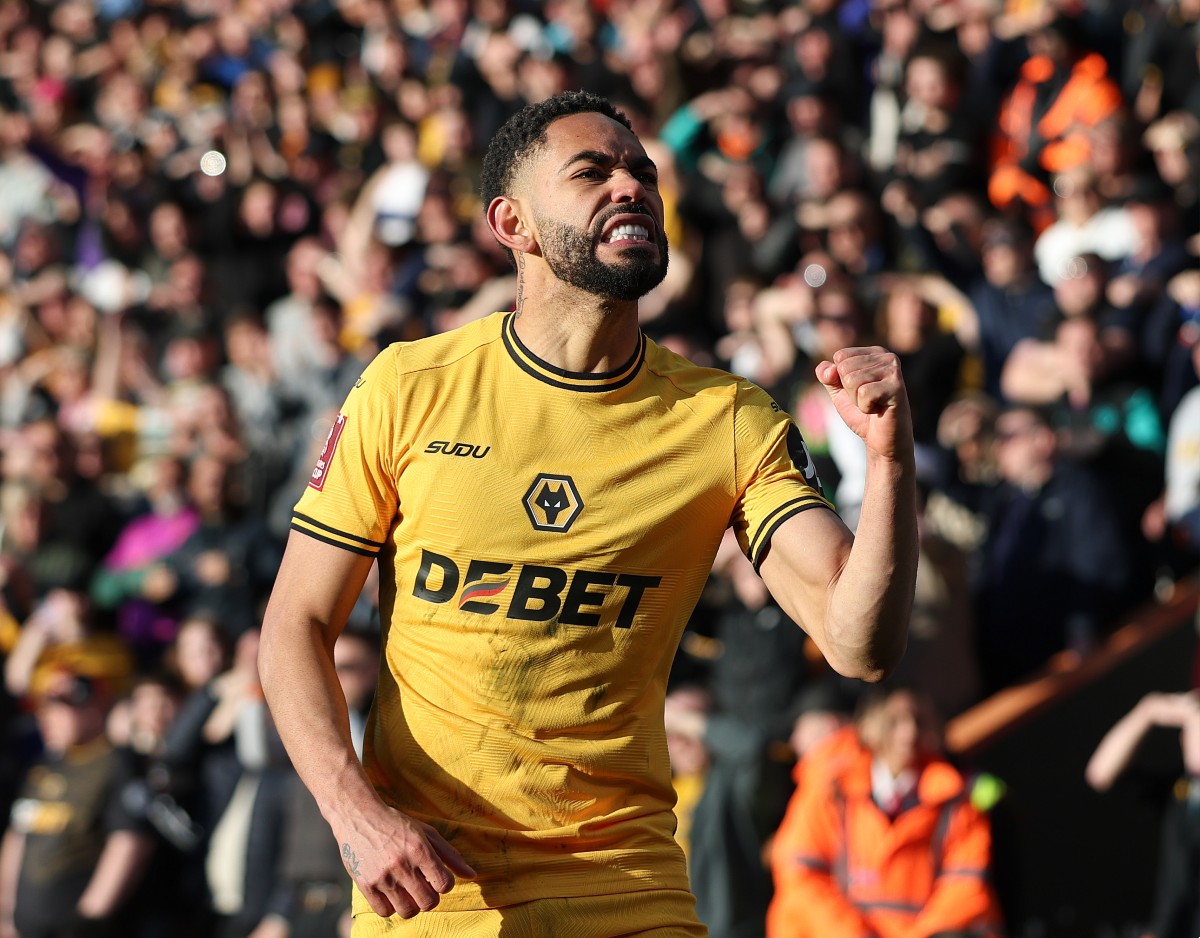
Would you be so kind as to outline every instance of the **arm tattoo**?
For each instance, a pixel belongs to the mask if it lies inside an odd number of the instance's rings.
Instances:
[[[343,843],[342,848],[342,855],[344,859],[344,864],[351,876],[357,879],[360,875],[359,868],[359,859],[349,844],[350,843]]]
[[[520,316],[523,308],[525,263],[523,255],[517,254],[517,288],[514,318]]]

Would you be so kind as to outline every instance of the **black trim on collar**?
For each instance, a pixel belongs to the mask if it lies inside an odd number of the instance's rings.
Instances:
[[[612,371],[593,373],[573,372],[558,368],[539,358],[524,345],[515,332],[514,315],[510,313],[505,319],[502,328],[502,337],[505,345],[515,363],[525,372],[539,381],[561,389],[591,393],[609,391],[621,388],[632,382],[639,372],[646,353],[646,337],[639,331],[638,345],[630,359],[622,366]]]

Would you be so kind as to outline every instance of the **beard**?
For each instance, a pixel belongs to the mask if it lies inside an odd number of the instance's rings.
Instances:
[[[668,248],[665,235],[657,225],[653,225],[658,248],[657,257],[651,248],[626,248],[618,261],[607,263],[600,260],[596,252],[601,235],[538,216],[536,220],[541,236],[543,257],[553,274],[561,281],[600,298],[613,301],[632,301],[640,298],[662,282],[668,269]],[[642,214],[652,217],[641,205],[626,205],[596,221],[597,232],[602,232],[606,219],[618,214]]]

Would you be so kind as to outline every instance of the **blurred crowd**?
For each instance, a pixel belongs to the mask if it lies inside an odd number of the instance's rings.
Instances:
[[[813,365],[843,346],[882,343],[901,357],[913,411],[922,501],[920,575],[901,682],[910,696],[867,701],[855,755],[887,745],[878,713],[894,712],[921,767],[934,765],[937,725],[1065,652],[1084,660],[1126,616],[1196,568],[1200,541],[1200,0],[63,0],[0,2],[0,644],[4,665],[0,807],[9,821],[0,863],[0,936],[116,935],[329,936],[348,926],[341,861],[274,737],[255,674],[257,628],[296,502],[343,398],[376,351],[512,307],[516,286],[506,257],[483,224],[477,173],[489,138],[522,105],[573,87],[605,94],[627,113],[659,169],[672,255],[668,277],[641,305],[644,332],[695,361],[727,368],[762,384],[798,421],[829,497],[853,527],[864,483],[865,454],[812,376]],[[858,692],[836,681],[729,544],[683,644],[667,712],[696,894],[714,937],[763,935],[772,883],[768,848],[801,777],[796,758],[848,723]],[[371,586],[350,616],[344,680],[354,720],[368,704],[380,623]],[[927,934],[828,914],[813,934]],[[998,927],[991,898],[976,896],[974,932]]]

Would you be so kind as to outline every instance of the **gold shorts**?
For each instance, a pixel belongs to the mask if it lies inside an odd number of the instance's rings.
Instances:
[[[354,915],[352,938],[538,938],[707,938],[707,930],[696,917],[694,897],[688,892],[672,889],[639,891],[616,895],[542,899],[497,909],[423,912],[408,921],[395,916],[385,919],[368,910]]]

